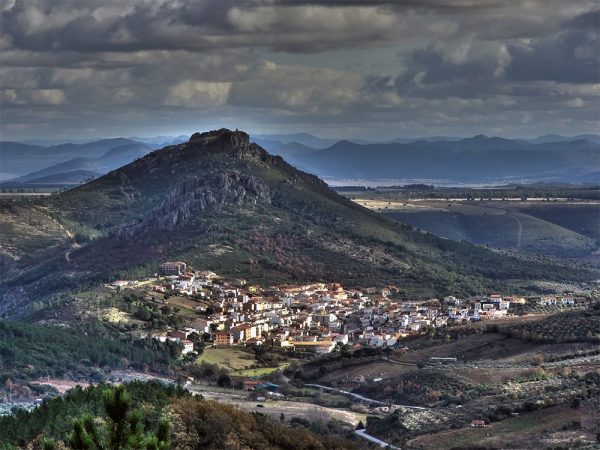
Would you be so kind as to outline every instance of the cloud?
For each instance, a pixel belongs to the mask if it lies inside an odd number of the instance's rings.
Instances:
[[[151,0],[144,2],[129,0],[52,0],[23,0],[2,11],[2,29],[21,50],[38,51],[97,53],[102,52],[126,52],[144,50],[171,50],[206,51],[219,48],[260,48],[273,51],[312,52],[343,48],[375,47],[396,42],[409,42],[438,39],[451,33],[476,34],[485,39],[544,35],[554,30],[571,10],[558,0],[517,0],[513,2],[452,0],[444,1],[365,1],[345,2],[309,1],[248,1],[244,2],[220,1]],[[578,21],[585,22],[585,15]]]
[[[585,102],[580,98],[578,97],[567,101],[566,104],[568,107],[573,108],[582,108],[585,104]]]
[[[566,30],[555,35],[538,39],[528,42],[512,44],[509,50],[512,60],[507,69],[507,78],[513,80],[529,81],[544,80],[552,80],[562,82],[587,83],[600,83],[600,36],[597,30]]]
[[[31,99],[34,103],[48,105],[60,105],[65,103],[66,99],[65,95],[63,91],[58,89],[40,89],[31,91]]]
[[[172,106],[182,106],[200,108],[225,104],[231,87],[231,83],[223,82],[209,82],[189,80],[185,80],[169,88],[166,100],[166,104]]]
[[[284,65],[278,65],[268,61],[252,67],[245,74],[245,79],[233,83],[230,92],[229,103],[233,106],[238,106],[258,108],[271,108],[293,112],[302,112],[323,113],[327,114],[340,113],[349,106],[358,102],[363,81],[362,76],[329,69]]]
[[[30,105],[43,106],[48,105],[57,106],[66,103],[65,93],[61,90],[57,89],[2,89],[1,91],[0,99],[4,105]]]
[[[41,122],[48,124],[43,130],[97,130],[101,133],[136,134],[130,127],[200,127],[194,120],[209,124],[310,131],[332,135],[363,133],[365,137],[398,134],[477,133],[497,129],[519,134],[540,134],[569,126],[577,133],[598,127],[600,46],[598,32],[600,13],[594,0],[418,0],[251,0],[245,1],[127,0],[6,0],[0,9],[0,71],[2,130],[27,136]]]

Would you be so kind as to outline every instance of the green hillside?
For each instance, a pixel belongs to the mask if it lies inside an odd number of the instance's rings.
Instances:
[[[400,224],[340,196],[316,177],[303,173],[249,141],[246,133],[221,130],[192,136],[189,142],[160,150],[78,188],[51,197],[40,202],[8,211],[1,220],[16,223],[26,220],[33,209],[42,216],[39,223],[58,223],[58,230],[64,230],[64,238],[57,237],[49,226],[45,241],[33,232],[2,237],[13,244],[12,253],[23,257],[10,259],[0,281],[0,291],[5,292],[0,308],[0,313],[16,313],[26,304],[54,293],[120,277],[152,274],[160,261],[174,258],[183,259],[197,268],[207,268],[227,275],[242,276],[265,282],[313,280],[338,280],[349,286],[395,284],[415,295],[482,293],[524,279],[583,280],[592,275],[585,270],[551,260],[502,253],[464,243],[441,239]],[[25,247],[39,249],[34,258],[23,251]]]
[[[577,233],[597,240],[600,239],[600,206],[596,203],[591,203],[582,205],[578,204],[554,205],[551,206],[542,204],[530,205],[521,208],[521,212],[529,215],[560,226]]]
[[[434,208],[420,209],[391,210],[383,212],[386,216],[445,238],[502,248],[511,249],[559,257],[584,257],[597,250],[600,237],[598,230],[600,211],[596,205],[559,205],[552,203],[541,203],[525,206],[502,205],[498,203],[486,202],[480,205],[473,205],[468,202],[449,205],[438,201]]]

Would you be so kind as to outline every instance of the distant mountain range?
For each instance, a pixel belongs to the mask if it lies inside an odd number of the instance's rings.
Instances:
[[[317,137],[307,133],[289,134],[255,134],[250,138],[273,154],[281,156],[299,168],[322,177],[331,178],[378,180],[425,180],[431,183],[498,183],[546,181],[551,182],[600,182],[600,135],[587,134],[571,137],[551,134],[531,139],[507,139],[480,135],[470,138],[434,136],[415,139],[399,138],[377,143],[363,140],[340,140]],[[11,186],[37,183],[76,184],[81,174],[85,172],[85,180],[106,173],[130,162],[154,149],[186,141],[185,136],[158,136],[156,137],[117,138],[81,143],[70,143],[45,146],[14,142],[0,142],[0,181]]]
[[[163,146],[163,141],[158,140],[144,143],[125,138],[115,138],[83,143],[68,143],[44,147],[44,146],[5,141],[0,142],[0,182],[5,186],[42,183],[63,184],[71,184],[80,177],[74,177],[75,172],[80,174],[85,173],[85,180],[103,174],[127,164],[138,158],[143,156],[159,146]]]
[[[341,141],[327,148],[312,150],[307,146],[296,143],[285,144],[271,150],[301,169],[325,178],[380,180],[384,179],[395,180],[426,180],[434,184],[438,182],[453,183],[500,183],[545,181],[550,182],[600,182],[600,145],[588,139],[537,143],[479,135],[472,138],[437,141],[419,141],[404,143],[370,144],[363,145],[347,141]]]
[[[525,139],[527,142],[534,143],[564,142],[578,140],[587,140],[596,144],[600,144],[600,135],[590,134],[584,134],[571,137],[564,136],[556,134],[549,134],[531,139]]]
[[[52,179],[55,184],[64,184],[80,178],[77,174],[81,175],[85,175],[86,179],[93,178],[125,165],[138,158],[142,157],[153,149],[143,144],[135,143],[130,143],[112,148],[98,158],[88,157],[77,157],[51,166],[44,169],[21,176],[2,184],[4,185],[28,183],[29,184],[50,183]]]

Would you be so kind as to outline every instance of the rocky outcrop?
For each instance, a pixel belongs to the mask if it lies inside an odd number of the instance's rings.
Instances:
[[[242,131],[232,131],[224,128],[222,129],[199,133],[201,132],[193,133],[188,142],[206,145],[215,145],[220,146],[225,149],[230,149],[239,147],[245,145],[249,145],[250,142],[248,134]]]
[[[193,177],[180,182],[166,197],[161,206],[140,223],[129,224],[119,229],[118,236],[122,238],[130,237],[146,229],[173,229],[178,226],[189,222],[208,208],[218,208],[226,204],[241,206],[245,204],[252,205],[260,203],[271,204],[271,193],[269,188],[263,180],[255,176],[243,174],[236,170],[223,170],[205,178]]]
[[[274,159],[274,157],[270,155],[263,149],[259,146],[251,142],[248,134],[239,130],[234,131],[226,129],[221,129],[212,131],[200,133],[194,133],[184,147],[187,151],[194,151],[218,153],[223,153],[236,159],[254,160],[253,161]]]

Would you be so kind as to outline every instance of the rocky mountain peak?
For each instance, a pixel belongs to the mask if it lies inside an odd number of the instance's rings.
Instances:
[[[191,136],[187,144],[182,147],[187,150],[214,153],[222,153],[237,159],[258,160],[266,157],[267,153],[257,145],[250,142],[250,138],[248,134],[242,131],[237,130],[233,131],[228,129],[220,129],[207,132],[195,133]]]
[[[222,128],[222,129],[205,132],[199,132],[195,133],[190,137],[189,142],[205,145],[215,146],[220,145],[226,148],[234,148],[239,147],[250,142],[248,134],[242,131],[237,130],[233,131],[228,129]]]

